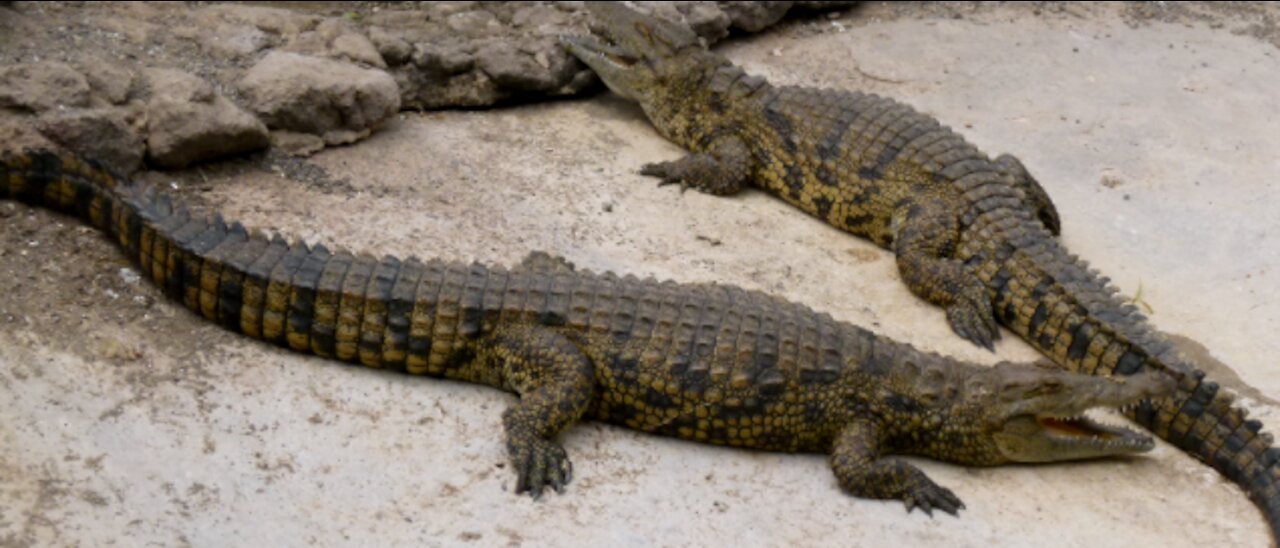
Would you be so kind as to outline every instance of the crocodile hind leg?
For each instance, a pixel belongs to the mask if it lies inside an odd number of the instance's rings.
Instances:
[[[897,499],[903,501],[909,512],[918,507],[931,516],[934,508],[954,515],[965,506],[949,489],[939,486],[916,467],[900,459],[881,457],[881,448],[884,441],[878,428],[869,422],[860,421],[846,427],[836,438],[830,460],[831,467],[841,487],[858,497],[877,499]]]
[[[571,478],[572,468],[564,448],[553,440],[557,435],[582,417],[591,402],[594,392],[593,366],[572,341],[553,329],[537,326],[514,326],[500,329],[478,344],[477,359],[500,367],[503,386],[519,395],[519,401],[504,412],[503,419],[509,455],[518,477],[516,493],[529,492],[536,500],[547,487],[561,492]]]
[[[893,224],[895,233],[894,248],[900,273],[907,287],[918,296],[945,309],[948,321],[954,332],[963,338],[990,350],[994,348],[994,341],[999,338],[999,331],[993,313],[991,299],[987,289],[980,279],[959,261],[951,258],[958,236],[958,219],[945,205],[931,202],[919,202],[904,206],[894,217]]]
[[[725,196],[734,194],[746,187],[751,165],[751,154],[742,139],[736,136],[724,136],[711,143],[706,152],[689,154],[675,161],[646,164],[641,170],[641,174],[662,178],[661,186],[671,184],[681,184],[682,190],[692,188],[711,195]]]
[[[1013,185],[1024,192],[1028,207],[1037,213],[1037,217],[1053,236],[1060,236],[1061,222],[1055,206],[1044,189],[1017,158],[1008,154],[1003,154],[995,159],[995,163],[1001,167],[1004,172],[1013,178]]]

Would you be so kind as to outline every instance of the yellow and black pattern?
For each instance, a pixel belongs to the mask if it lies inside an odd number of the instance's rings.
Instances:
[[[683,159],[644,167],[645,173],[721,196],[753,184],[846,231],[867,238],[895,252],[903,281],[915,294],[945,308],[948,321],[957,335],[990,349],[1002,323],[1065,369],[1096,375],[1130,375],[1143,370],[1158,371],[1179,384],[1177,396],[1158,405],[1140,406],[1128,414],[1142,426],[1211,466],[1243,488],[1264,513],[1275,537],[1280,538],[1280,454],[1270,435],[1188,361],[1100,276],[1056,241],[1061,221],[1047,194],[1018,160],[1006,154],[992,160],[950,129],[906,105],[874,94],[770,85],[709,51],[685,28],[634,12],[613,1],[587,3],[604,36],[566,38],[566,46],[620,95],[637,100],[660,133],[693,153]]]
[[[829,452],[842,485],[856,495],[905,500],[909,506],[956,512],[960,501],[911,466],[886,455],[916,454],[976,465],[1099,457],[1151,449],[1151,440],[1124,431],[1082,435],[1044,451],[1013,448],[997,438],[1011,421],[1037,421],[1039,415],[1071,417],[1090,407],[1127,405],[1168,392],[1155,378],[1117,382],[1028,367],[979,367],[920,352],[800,306],[761,293],[717,285],[687,285],[578,271],[563,261],[536,254],[514,270],[433,260],[376,258],[274,238],[221,219],[195,216],[152,188],[127,182],[96,164],[71,155],[37,152],[4,157],[0,164],[0,196],[71,213],[105,232],[171,299],[228,330],[299,351],[366,366],[486,384],[520,395],[504,415],[508,449],[518,476],[518,489],[538,496],[547,489],[561,490],[572,476],[569,460],[554,438],[581,418],[595,418],[645,431],[697,441],[767,450]],[[1030,443],[1051,433],[1016,434]],[[1090,433],[1096,428],[1083,423],[1077,430]]]

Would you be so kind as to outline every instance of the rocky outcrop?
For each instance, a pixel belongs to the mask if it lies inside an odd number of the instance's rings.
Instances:
[[[399,110],[480,107],[579,93],[597,84],[596,76],[564,51],[558,37],[585,32],[590,23],[579,2],[459,2],[348,5],[298,11],[287,7],[214,4],[191,8],[174,4],[140,3],[117,8],[107,4],[93,7],[108,14],[85,19],[89,28],[100,27],[110,39],[109,46],[57,53],[33,40],[25,51],[9,51],[15,59],[47,60],[0,66],[0,132],[9,144],[60,145],[100,158],[126,173],[144,166],[175,168],[273,145],[293,154],[310,154],[325,147],[350,143],[368,136]],[[752,33],[775,23],[794,7],[825,8],[849,2],[640,2],[638,8],[684,23],[711,43],[737,29]],[[21,17],[30,4],[19,4],[11,17]],[[75,35],[69,43],[79,43],[86,35]]]
[[[146,148],[146,144],[136,128],[139,112],[135,109],[113,108],[94,108],[90,109],[77,109],[63,112],[51,111],[39,119],[36,125],[40,132],[50,140],[70,150],[82,151],[124,173],[131,172],[141,167]]]
[[[400,93],[394,79],[384,71],[363,68],[343,62],[286,52],[272,52],[250,69],[240,83],[240,88],[250,107],[271,129],[315,136],[328,145],[349,143],[369,135],[373,128],[396,113],[400,107]]]
[[[148,159],[157,166],[167,168],[179,168],[197,162],[227,155],[263,149],[269,145],[267,130],[263,123],[216,91],[209,83],[191,74],[169,69],[151,69],[146,72],[151,91],[151,98],[146,107],[147,125]]]
[[[0,108],[12,109],[36,114],[57,108],[89,107],[90,103],[90,87],[86,77],[68,64],[57,62],[42,62],[30,64],[21,64],[0,68]]]

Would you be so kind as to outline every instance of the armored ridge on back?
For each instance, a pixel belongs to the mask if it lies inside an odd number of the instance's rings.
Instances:
[[[1007,154],[992,160],[937,121],[895,101],[870,94],[772,85],[745,73],[722,56],[708,52],[686,28],[633,12],[613,2],[587,3],[603,35],[565,38],[566,47],[593,69],[614,92],[638,102],[661,135],[693,152],[680,160],[646,166],[643,172],[711,194],[728,196],[752,184],[844,230],[865,237],[895,252],[902,279],[915,294],[943,307],[955,333],[988,349],[999,335],[998,320],[1065,369],[1097,375],[1130,375],[1143,370],[1155,370],[1179,381],[1176,397],[1157,406],[1133,408],[1127,415],[1165,440],[1212,466],[1243,489],[1264,514],[1274,538],[1280,539],[1280,451],[1272,446],[1272,437],[1184,357],[1103,279],[1058,243],[1059,217],[1048,196],[1017,160]]]
[[[1014,364],[980,367],[921,352],[795,304],[760,293],[719,285],[686,285],[579,271],[556,261],[529,262],[511,270],[437,261],[378,259],[267,237],[221,220],[194,217],[156,190],[127,182],[95,164],[67,155],[38,152],[4,157],[0,163],[0,196],[71,213],[103,231],[170,297],[229,330],[301,351],[373,367],[480,383],[516,393],[520,399],[503,414],[508,452],[518,475],[517,491],[539,496],[546,488],[561,490],[571,477],[569,461],[554,437],[583,417],[599,419],[645,431],[703,442],[769,450],[828,452],[839,483],[856,496],[903,500],[909,508],[955,512],[963,506],[953,494],[892,454],[916,454],[972,465],[1070,460],[1139,453],[1153,447],[1150,438],[1078,417],[1088,408],[1132,406],[1171,393],[1173,384],[1155,375],[1114,381]]]

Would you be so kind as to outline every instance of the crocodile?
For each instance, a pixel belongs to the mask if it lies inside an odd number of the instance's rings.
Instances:
[[[662,136],[691,152],[677,160],[646,165],[640,170],[667,183],[725,197],[753,185],[842,230],[863,237],[894,253],[900,276],[914,294],[942,308],[954,333],[992,351],[1002,323],[1063,369],[1095,375],[1129,375],[1148,369],[1177,380],[1177,395],[1159,405],[1129,409],[1127,417],[1215,469],[1243,489],[1263,514],[1274,538],[1280,539],[1280,452],[1269,433],[1199,368],[1188,360],[1100,275],[1056,240],[1061,226],[1058,212],[1041,185],[1016,158],[1007,154],[991,159],[946,126],[898,101],[863,92],[773,85],[740,69],[722,55],[709,51],[686,26],[638,13],[615,2],[588,2],[594,33],[562,38],[566,49],[590,67],[614,93],[637,103]]]
[[[969,465],[1060,461],[1130,455],[1152,449],[1151,437],[1088,419],[1086,409],[1134,407],[1172,394],[1173,384],[1158,375],[1112,380],[1008,361],[990,368],[926,353],[765,293],[716,284],[692,285],[580,270],[561,259],[535,254],[515,268],[355,254],[268,235],[213,216],[196,215],[160,190],[133,182],[74,154],[37,151],[6,155],[0,162],[0,196],[68,213],[103,231],[164,294],[224,329],[301,352],[369,367],[483,384],[519,396],[502,414],[506,447],[517,478],[516,491],[538,497],[549,490],[563,491],[573,472],[557,436],[582,418],[604,421],[647,432],[701,442],[774,451],[827,453],[839,485],[857,497],[903,501],[909,510],[957,512],[963,505],[954,494],[896,455],[919,455]]]

